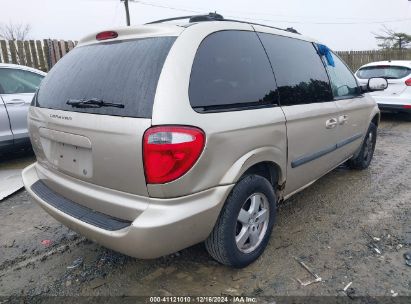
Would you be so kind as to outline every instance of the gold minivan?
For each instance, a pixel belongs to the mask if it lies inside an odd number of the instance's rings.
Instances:
[[[43,81],[29,110],[28,121],[30,137],[38,161],[24,170],[23,179],[26,188],[36,202],[60,222],[90,239],[122,253],[139,258],[156,258],[204,241],[208,252],[221,263],[235,267],[244,267],[258,258],[266,248],[274,224],[277,203],[290,197],[342,163],[357,169],[367,169],[373,156],[380,114],[376,103],[366,92],[385,89],[386,79],[374,78],[361,88],[352,73],[336,54],[324,45],[300,34],[267,26],[226,19],[216,14],[191,17],[188,23],[172,24],[165,20],[141,26],[115,29],[87,36],[52,68]]]

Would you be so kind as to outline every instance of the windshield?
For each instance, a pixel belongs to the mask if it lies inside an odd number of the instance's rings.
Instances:
[[[172,37],[158,37],[121,41],[109,42],[75,48],[61,59],[51,70],[44,79],[40,87],[37,98],[37,107],[71,111],[110,115],[147,118],[151,118],[155,92],[162,67],[170,49],[176,38]],[[69,100],[102,100],[108,103],[124,105],[124,107],[96,106],[74,107],[70,104]]]
[[[361,78],[362,79],[367,79],[376,77],[380,77],[388,79],[399,79],[403,78],[407,76],[411,73],[411,69],[406,67],[398,66],[369,66],[371,67],[367,67],[360,69],[357,73],[357,77]]]

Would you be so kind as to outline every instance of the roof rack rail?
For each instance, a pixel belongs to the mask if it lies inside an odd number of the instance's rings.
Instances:
[[[221,21],[225,20],[223,16],[219,14],[215,13],[210,13],[206,15],[195,15],[176,17],[153,21],[145,24],[152,24],[161,23],[165,22],[178,20],[189,19],[189,23],[208,21]]]
[[[291,27],[285,29],[267,25],[263,24],[255,23],[247,21],[238,20],[234,19],[225,19],[222,15],[218,14],[215,11],[214,13],[210,12],[209,14],[203,15],[195,15],[176,17],[158,20],[147,23],[145,24],[154,24],[166,22],[171,21],[189,19],[189,23],[199,22],[210,21],[225,21],[241,23],[247,24],[254,25],[262,26],[275,29],[289,32],[297,34],[301,34],[298,31]]]
[[[291,27],[285,29],[276,27],[263,24],[250,22],[246,21],[231,19],[224,19],[224,21],[226,21],[242,23],[253,25],[261,26],[270,28],[278,30],[285,31],[297,34],[301,34],[298,31]]]

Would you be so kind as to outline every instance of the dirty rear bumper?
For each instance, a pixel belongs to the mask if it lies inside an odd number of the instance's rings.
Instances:
[[[133,257],[148,259],[155,258],[172,253],[205,240],[211,232],[226,198],[233,186],[233,185],[220,186],[187,196],[170,199],[159,199],[135,196],[136,205],[146,206],[135,219],[126,224],[124,228],[117,230],[103,229],[86,221],[62,208],[58,205],[47,202],[48,198],[33,191],[32,186],[42,182],[36,169],[37,163],[25,168],[22,174],[25,188],[38,204],[58,221],[88,238],[106,247]],[[108,218],[113,219],[110,215],[100,214],[100,219]],[[47,183],[44,183],[42,190],[47,192]],[[81,202],[71,202],[81,207]],[[60,194],[52,192],[64,199]]]
[[[411,113],[411,105],[393,104],[388,104],[378,103],[378,107],[379,107],[381,111],[386,112],[394,112]]]

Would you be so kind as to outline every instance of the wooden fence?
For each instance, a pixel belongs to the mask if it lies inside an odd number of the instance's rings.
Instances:
[[[45,39],[45,40],[10,41],[0,40],[0,63],[10,63],[23,65],[36,68],[46,72],[50,70],[55,63],[68,52],[74,48],[76,42],[70,41]]]
[[[347,64],[352,70],[354,72],[363,65],[371,62],[389,60],[411,60],[411,48],[406,50],[383,50],[361,51],[341,51],[337,53]]]
[[[77,42],[60,40],[45,39],[45,40],[12,41],[0,40],[0,63],[11,63],[24,65],[36,68],[48,72],[55,63],[75,46]],[[361,66],[370,62],[386,60],[411,60],[411,49],[405,50],[396,50],[350,51],[339,51],[337,53],[348,65],[354,72]]]

